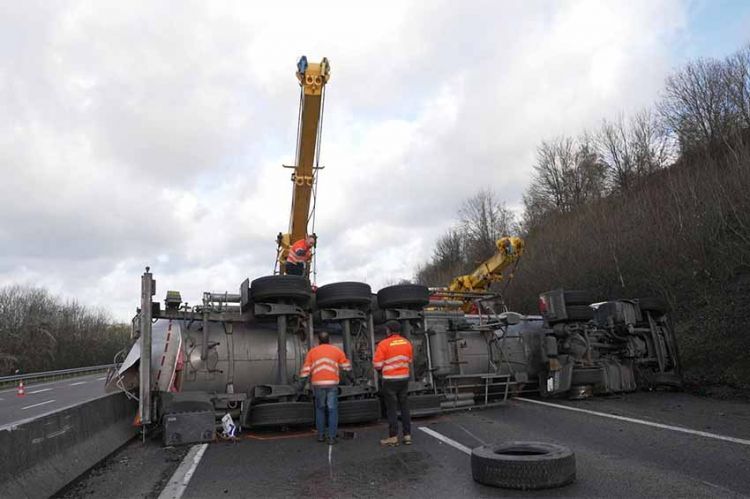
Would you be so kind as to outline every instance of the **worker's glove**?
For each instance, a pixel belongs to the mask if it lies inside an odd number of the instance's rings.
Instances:
[[[306,379],[300,379],[295,382],[293,386],[296,392],[300,393],[304,391],[305,383]]]

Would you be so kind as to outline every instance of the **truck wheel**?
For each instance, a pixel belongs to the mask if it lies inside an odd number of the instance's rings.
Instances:
[[[426,286],[411,284],[403,284],[386,287],[380,290],[377,294],[379,307],[383,309],[390,308],[421,308],[429,304],[429,290]]]
[[[321,286],[316,293],[316,300],[318,308],[331,308],[353,306],[359,308],[370,305],[372,292],[371,288],[368,284],[357,282],[339,282]]]
[[[281,300],[289,300],[300,306],[305,307],[309,305],[312,294],[309,280],[302,276],[290,275],[275,275],[269,276],[261,277],[252,281],[250,291],[254,302],[275,302]]]
[[[411,417],[427,417],[442,413],[441,403],[442,399],[442,395],[428,394],[423,394],[421,395],[410,395],[408,398],[409,411]]]
[[[683,381],[681,376],[672,372],[667,373],[659,373],[655,374],[652,380],[653,384],[658,386],[662,386],[674,388],[679,390],[683,388]]]
[[[487,485],[504,488],[526,490],[542,489],[562,486],[573,482],[576,477],[575,455],[568,447],[548,443],[515,441],[501,444],[477,447],[472,452],[471,460],[472,474],[475,481]]]
[[[647,311],[655,313],[661,315],[665,314],[669,311],[669,307],[665,300],[658,297],[647,297],[645,298],[640,298],[637,300],[640,308],[643,312]]]
[[[376,397],[371,399],[340,400],[338,408],[339,414],[339,422],[345,424],[370,422],[380,419],[381,412],[380,403]]]
[[[312,403],[308,402],[276,402],[274,403],[264,403],[251,406],[248,417],[247,426],[254,427],[274,427],[298,425],[308,425],[314,423],[314,408]]]
[[[588,291],[582,290],[565,290],[564,293],[564,298],[566,305],[589,305],[595,301],[593,294]]]

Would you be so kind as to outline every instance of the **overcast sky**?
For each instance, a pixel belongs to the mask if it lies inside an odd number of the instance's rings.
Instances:
[[[299,89],[294,73],[300,54],[315,62],[328,56],[332,67],[325,108],[316,232],[319,236],[317,284],[346,280],[366,280],[374,289],[414,275],[416,267],[431,256],[433,242],[453,223],[460,202],[482,188],[490,188],[515,209],[529,180],[536,146],[541,140],[597,126],[601,119],[649,107],[658,97],[666,73],[689,58],[724,55],[750,40],[750,5],[746,2],[611,1],[321,2],[0,2],[0,285],[16,283],[46,287],[56,294],[108,310],[118,319],[128,320],[139,301],[139,276],[147,264],[154,270],[160,301],[167,289],[181,290],[184,299],[197,304],[202,290],[235,292],[240,282],[273,272],[276,234],[288,228],[291,199],[289,172],[280,166],[294,161]]]

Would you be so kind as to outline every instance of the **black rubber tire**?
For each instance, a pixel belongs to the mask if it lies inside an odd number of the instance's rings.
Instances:
[[[371,399],[340,400],[338,408],[339,423],[346,424],[370,422],[380,419],[381,415],[380,401],[376,398]]]
[[[408,400],[410,417],[427,417],[442,413],[441,403],[443,395],[427,394],[422,395],[409,395]]]
[[[661,298],[657,297],[646,297],[644,298],[640,298],[637,300],[640,308],[642,312],[650,311],[660,315],[665,314],[669,312],[669,307],[666,301]]]
[[[368,284],[357,282],[339,282],[321,286],[316,293],[316,303],[318,308],[332,308],[352,306],[357,308],[370,307],[372,293],[371,288]]]
[[[310,402],[276,402],[258,404],[251,407],[248,418],[248,426],[253,427],[274,427],[304,425],[311,425],[315,422],[314,405]]]
[[[289,300],[301,306],[305,307],[309,306],[312,294],[310,283],[308,279],[302,276],[290,275],[275,275],[269,276],[261,277],[252,281],[250,291],[254,302],[276,302],[280,300]]]
[[[377,294],[379,308],[383,309],[392,308],[418,308],[420,309],[429,304],[429,289],[425,286],[413,284],[404,284],[386,287],[380,290]]]
[[[471,461],[472,473],[474,480],[485,485],[504,488],[524,490],[534,490],[558,487],[572,483],[576,477],[575,455],[569,448],[552,443],[516,441],[493,445],[477,447],[472,452]]]
[[[589,305],[595,301],[593,294],[588,291],[582,290],[564,290],[564,298],[566,305]]]
[[[575,305],[571,306],[566,306],[567,321],[587,321],[593,319],[594,315],[594,310],[587,305]]]

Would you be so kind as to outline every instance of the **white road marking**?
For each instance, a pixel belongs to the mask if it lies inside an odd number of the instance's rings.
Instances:
[[[51,389],[53,388],[47,388],[43,389],[33,391],[27,393],[29,394],[33,394],[40,393],[53,390]]]
[[[188,453],[170,479],[166,486],[159,495],[159,499],[180,499],[187,487],[208,445],[207,443],[192,446]]]
[[[101,377],[96,379],[98,381],[104,380],[106,379],[106,375],[105,377]]]
[[[648,421],[622,416],[562,405],[514,396],[514,400],[516,400],[577,412],[643,425],[663,429],[724,441],[750,446],[750,440],[733,437],[681,427]]]
[[[472,450],[464,445],[449,438],[429,428],[425,427],[418,427],[418,429],[439,440],[469,455],[472,455]]]
[[[80,382],[72,383],[68,386],[74,386],[83,384],[87,383],[86,381],[82,381]]]
[[[50,403],[55,402],[54,398],[53,400],[49,400],[44,402],[39,403],[24,407],[20,408],[23,410],[24,410],[40,406],[45,405]]]

